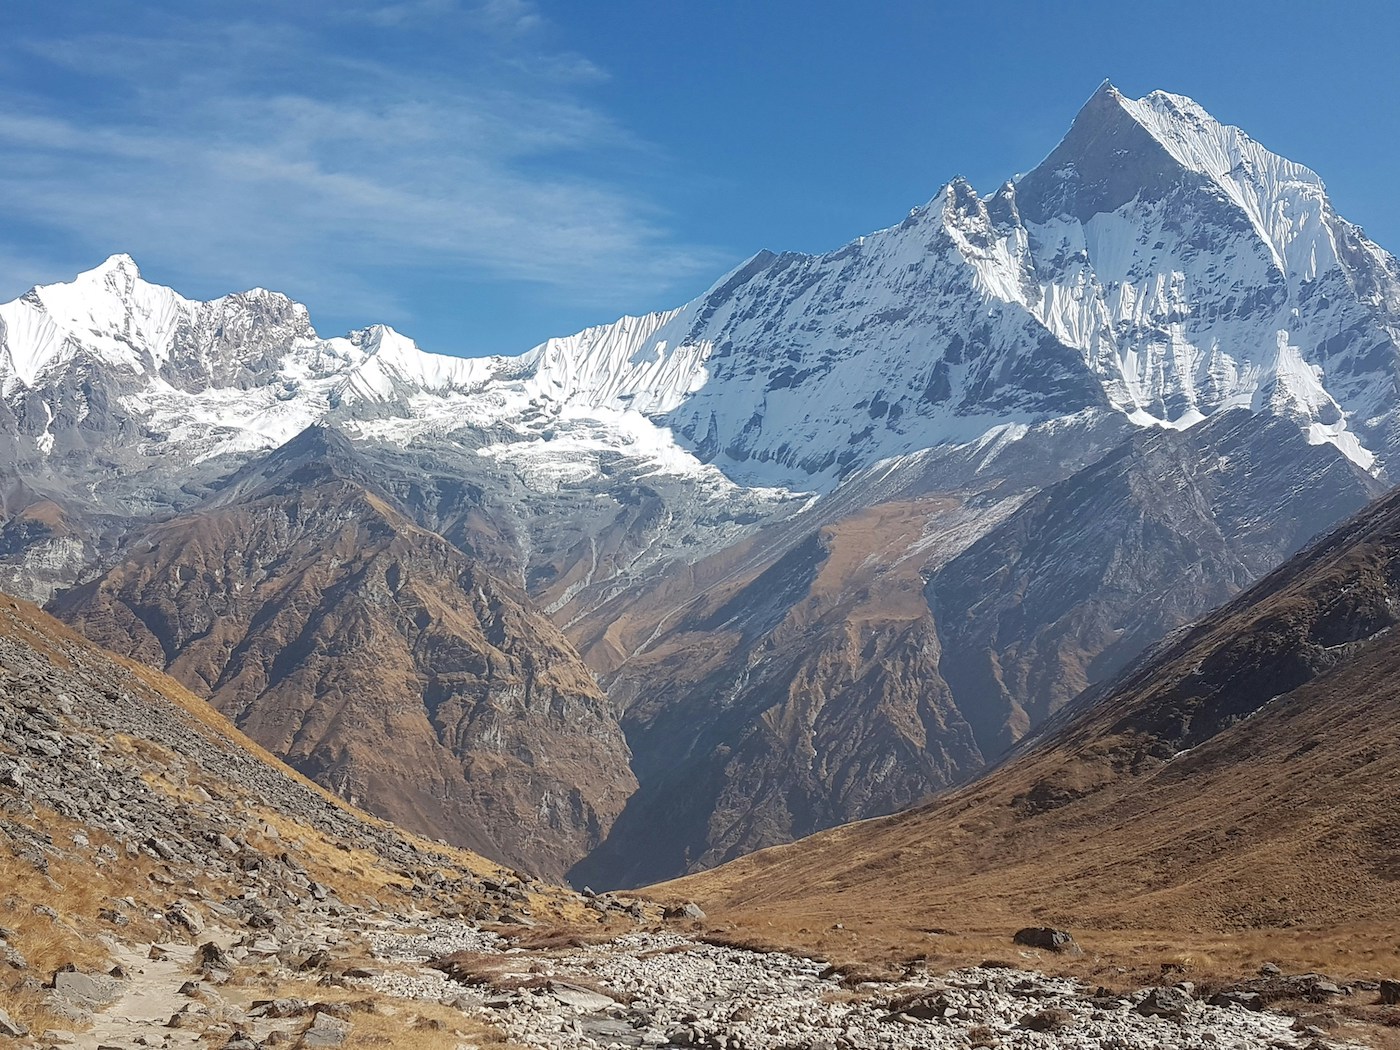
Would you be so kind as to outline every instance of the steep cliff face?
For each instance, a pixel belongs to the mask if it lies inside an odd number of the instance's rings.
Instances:
[[[930,579],[925,593],[939,626],[944,653],[939,672],[967,712],[983,753],[994,758],[1090,685],[1102,682],[1157,639],[1223,602],[1382,490],[1371,477],[1329,447],[1308,444],[1295,428],[1276,418],[1231,411],[1184,432],[1143,432],[1089,468],[1042,491]]]
[[[627,747],[607,701],[569,643],[512,588],[484,572],[444,539],[417,527],[366,484],[352,448],[325,428],[314,428],[239,476],[212,501],[143,533],[122,563],[95,581],[64,594],[56,609],[89,636],[167,671],[210,700],[250,736],[326,786],[408,827],[478,849],[512,864],[555,877],[602,839],[634,786]]]

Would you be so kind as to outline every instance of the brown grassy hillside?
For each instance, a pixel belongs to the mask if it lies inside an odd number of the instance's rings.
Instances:
[[[657,888],[664,895],[693,897],[720,919],[832,955],[873,958],[883,955],[1009,953],[1009,933],[1028,923],[1070,926],[1094,957],[1130,967],[1170,965],[1184,953],[1204,965],[1229,969],[1266,956],[1301,965],[1391,976],[1400,971],[1400,918],[1393,907],[1400,884],[1400,745],[1400,641],[1391,630],[1400,609],[1400,495],[1392,494],[1190,630],[1169,642],[1076,710],[1040,742],[978,782],[899,816],[850,825]]]

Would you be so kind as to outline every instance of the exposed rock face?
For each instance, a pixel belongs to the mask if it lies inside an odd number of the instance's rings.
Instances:
[[[939,625],[943,652],[938,671],[967,715],[983,754],[995,758],[1091,684],[1106,680],[1152,642],[1221,603],[1336,522],[1361,508],[1382,487],[1332,449],[1310,444],[1281,420],[1232,411],[1184,432],[1143,432],[1086,470],[1043,490],[931,578],[925,592]]]
[[[353,450],[332,431],[316,427],[237,477],[213,501],[148,531],[132,547],[133,555],[102,577],[64,595],[58,610],[89,636],[166,670],[208,698],[249,735],[325,785],[391,819],[538,872],[556,875],[599,842],[634,786],[625,742],[607,701],[569,643],[512,588],[487,574],[441,537],[416,527],[362,481]]]

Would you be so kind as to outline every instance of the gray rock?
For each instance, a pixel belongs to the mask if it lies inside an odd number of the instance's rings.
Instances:
[[[29,1035],[29,1029],[24,1025],[11,1019],[4,1010],[0,1008],[0,1035],[12,1038],[21,1038]]]
[[[57,994],[74,1002],[81,1006],[95,1006],[107,1003],[115,999],[120,994],[121,980],[104,974],[87,974],[75,971],[59,971],[54,978],[54,989]]]
[[[1020,945],[1044,949],[1063,954],[1082,954],[1082,950],[1069,932],[1047,927],[1028,927],[1018,930],[1013,936],[1013,942]]]
[[[550,981],[547,987],[548,994],[557,1001],[582,1013],[591,1013],[600,1012],[616,1005],[616,1000],[611,997],[580,986],[558,981]]]
[[[679,921],[690,920],[697,921],[706,919],[706,914],[695,902],[687,902],[681,905],[665,909],[663,915],[664,919],[672,921]]]
[[[203,931],[205,925],[202,917],[196,909],[188,903],[183,901],[178,901],[167,908],[166,916],[172,924],[182,926],[191,933],[197,935]]]
[[[253,1009],[249,1011],[249,1016],[281,1019],[301,1016],[310,1011],[310,1005],[306,1000],[294,998],[284,998],[255,1003]]]
[[[1400,981],[1394,980],[1382,980],[1379,987],[1380,1005],[1400,1005]]]
[[[334,1047],[342,1045],[348,1037],[352,1027],[351,1023],[326,1013],[317,1012],[309,1028],[302,1035],[300,1045],[307,1048]]]
[[[1209,1005],[1225,1008],[1236,1006],[1253,1011],[1259,1011],[1264,1009],[1264,1005],[1261,995],[1257,992],[1242,990],[1225,990],[1213,996],[1209,1001]]]
[[[197,969],[205,973],[216,971],[231,973],[234,968],[234,962],[220,945],[212,940],[201,945],[196,954],[195,963]]]
[[[1174,987],[1158,987],[1150,990],[1145,997],[1134,1006],[1136,1012],[1144,1016],[1162,1017],[1179,1020],[1189,1012],[1193,1004],[1192,998],[1182,989]]]

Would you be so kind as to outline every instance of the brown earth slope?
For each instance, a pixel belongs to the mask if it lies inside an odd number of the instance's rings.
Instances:
[[[1400,750],[1396,737],[1400,691],[1400,499],[1397,490],[1216,612],[1148,655],[1113,683],[1061,715],[1041,740],[981,780],[911,812],[836,829],[663,887],[662,893],[693,897],[722,918],[776,931],[829,952],[834,935],[888,948],[939,950],[931,929],[1005,935],[1027,923],[1069,925],[1089,942],[1146,944],[1165,934],[1174,943],[1262,942],[1316,964],[1321,949],[1395,962],[1395,896],[1400,887]]]
[[[705,867],[852,820],[893,813],[976,775],[1088,686],[1108,679],[1149,644],[1232,596],[1328,527],[1364,506],[1374,491],[1372,479],[1329,447],[1311,446],[1289,423],[1230,411],[1184,433],[1138,431],[1097,461],[1021,501],[1001,494],[947,492],[879,503],[817,528],[760,570],[715,558],[672,585],[612,603],[607,616],[572,627],[589,659],[605,664],[613,651],[627,656],[602,679],[623,717],[640,786],[605,843],[573,871],[574,880],[595,885],[634,885]]]
[[[394,926],[416,930],[440,917],[467,916],[511,930],[585,920],[590,930],[635,923],[614,900],[611,920],[578,895],[523,878],[467,851],[435,844],[361,812],[285,766],[171,678],[98,647],[29,604],[0,595],[0,1042],[9,1047],[225,1045],[235,1030],[259,1045],[294,1044],[319,1010],[341,1010],[344,1050],[403,1047],[445,1050],[461,1045],[504,1046],[494,1024],[433,1003],[407,1001],[349,986],[344,974],[371,961],[359,931]],[[288,1007],[264,1017],[254,1004],[276,998]]]
[[[245,732],[318,782],[407,827],[472,848],[537,873],[556,877],[602,838],[634,786],[625,742],[607,701],[567,640],[511,587],[482,571],[455,546],[410,522],[357,475],[354,452],[335,432],[316,427],[248,471],[196,510],[154,527],[129,547],[129,557],[92,583],[65,593],[55,610],[89,637],[167,671],[212,702]]]

